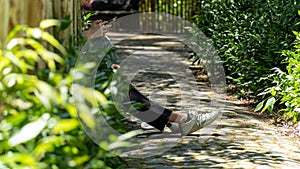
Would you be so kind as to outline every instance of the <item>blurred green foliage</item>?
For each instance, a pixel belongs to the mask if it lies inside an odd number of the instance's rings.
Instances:
[[[68,26],[69,21],[65,20],[55,20],[49,19],[41,22],[39,27],[33,28],[24,25],[16,26],[7,37],[7,40],[0,51],[0,168],[11,168],[15,169],[20,168],[40,169],[81,168],[122,168],[124,165],[124,160],[109,151],[125,144],[123,139],[119,144],[117,136],[111,137],[109,142],[100,144],[100,147],[91,140],[85,133],[78,119],[79,116],[91,128],[95,126],[95,122],[91,116],[92,108],[97,108],[97,112],[104,115],[108,112],[111,114],[116,113],[111,107],[111,103],[103,93],[98,90],[88,88],[75,83],[78,78],[82,77],[81,73],[88,69],[88,65],[81,65],[74,67],[77,55],[79,54],[78,48],[71,43],[66,48],[52,35],[47,30],[51,27],[56,27],[55,34]],[[104,78],[102,82],[109,80]],[[104,73],[103,77],[108,75]]]
[[[297,12],[300,8],[300,4],[298,0],[292,0],[288,1],[280,0],[231,0],[227,1],[221,0],[202,0],[195,13],[193,20],[206,35],[213,40],[214,45],[224,63],[228,83],[236,86],[235,91],[237,97],[249,98],[254,96],[263,91],[266,87],[270,87],[272,82],[267,80],[260,81],[260,77],[267,77],[273,67],[284,69],[286,65],[284,61],[285,57],[280,55],[282,50],[290,49],[294,40],[292,32],[297,27],[296,24],[300,19],[297,15]]]

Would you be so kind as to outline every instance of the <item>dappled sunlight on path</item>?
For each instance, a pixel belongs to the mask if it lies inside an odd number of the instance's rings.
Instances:
[[[128,163],[128,168],[155,168],[159,169],[170,168],[296,168],[300,168],[300,143],[293,138],[285,137],[277,135],[275,126],[270,125],[263,120],[260,120],[253,116],[251,111],[232,102],[225,99],[221,99],[224,107],[221,111],[221,116],[208,127],[210,131],[205,128],[183,137],[176,137],[176,134],[171,134],[167,132],[162,134],[151,128],[145,131],[139,138],[154,138],[141,143],[149,145],[149,149],[160,151],[163,153],[143,158],[143,153],[148,150],[141,150],[138,146],[133,148],[124,155],[125,159]],[[137,88],[147,96],[172,110],[181,110],[182,107],[190,107],[197,106],[201,107],[199,111],[203,113],[207,112],[210,108],[211,98],[214,94],[209,85],[209,81],[202,66],[189,65],[194,70],[202,70],[193,75],[203,78],[195,81],[199,89],[197,97],[193,98],[185,99],[185,91],[182,91],[172,76],[166,73],[155,72],[145,69],[137,73],[132,81]],[[188,50],[174,39],[162,36],[152,35],[128,35],[126,41],[121,42],[116,46],[119,51],[119,55],[124,56],[129,55],[137,51],[156,57],[155,53],[168,51],[173,52],[174,56],[179,55],[186,59],[183,61],[188,65]],[[125,156],[129,154],[139,155],[141,158],[130,158]],[[111,39],[121,37],[123,35],[111,34]],[[168,147],[164,153],[161,149],[161,147]]]

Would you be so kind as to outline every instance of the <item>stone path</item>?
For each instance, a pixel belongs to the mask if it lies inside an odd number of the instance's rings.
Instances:
[[[237,105],[233,102],[224,99],[220,102],[224,103],[220,117],[208,127],[191,134],[183,137],[167,132],[159,134],[152,127],[144,131],[144,135],[139,136],[140,143],[147,147],[142,149],[138,145],[124,153],[124,157],[128,164],[128,168],[155,168],[159,169],[180,168],[255,168],[263,169],[272,168],[300,168],[300,143],[294,139],[277,135],[275,126],[269,125],[266,120],[257,119],[250,115],[252,112],[245,107]],[[197,98],[190,97],[186,103],[184,93],[171,75],[151,71],[146,69],[138,72],[132,80],[133,84],[141,91],[152,99],[171,109],[178,110],[185,106],[189,107],[200,106],[203,112],[205,108],[209,109],[210,105],[210,99],[213,94],[209,86],[209,80],[206,75],[205,69],[200,66],[191,66],[187,59],[190,54],[182,44],[171,38],[157,35],[123,35],[111,33],[109,35],[113,42],[119,41],[118,37],[127,39],[119,42],[117,46],[120,56],[130,55],[139,51],[143,54],[148,54],[155,57],[155,53],[162,53],[168,51],[177,56],[178,55],[182,56],[184,62],[192,68],[194,73],[200,94]],[[147,151],[154,154],[148,156]],[[195,103],[191,100],[198,100]]]

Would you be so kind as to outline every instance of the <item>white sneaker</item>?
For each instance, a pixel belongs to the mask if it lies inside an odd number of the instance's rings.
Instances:
[[[185,122],[180,124],[175,122],[169,122],[167,125],[168,128],[174,133],[181,133],[181,135],[186,135],[190,133],[191,133],[192,129],[195,126],[197,113],[194,111],[189,110],[188,114],[187,112],[188,117],[188,121]],[[195,130],[194,128],[193,130]]]
[[[174,122],[170,122],[165,126],[168,127],[171,131],[173,133],[180,133],[180,131],[179,124]]]
[[[193,110],[189,110],[188,115],[189,119],[187,122],[179,124],[179,128],[181,132],[182,135],[186,135],[194,132],[204,127],[205,127],[211,123],[217,118],[218,114],[217,112],[213,112],[204,114],[200,114]]]

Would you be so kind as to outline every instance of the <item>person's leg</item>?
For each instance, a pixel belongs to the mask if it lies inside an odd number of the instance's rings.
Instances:
[[[133,85],[129,84],[129,97],[131,102],[131,106],[132,106],[139,112],[132,114],[136,117],[154,127],[162,131],[167,124],[169,122],[184,123],[187,119],[187,115],[183,113],[177,112],[172,111],[163,107],[156,103],[150,100],[136,89]]]
[[[129,87],[129,96],[131,103],[131,105],[136,111],[132,114],[136,117],[161,131],[163,130],[165,126],[168,122],[169,118],[172,113],[172,111],[164,108],[155,103],[151,101],[145,96],[138,91],[134,86],[130,84]]]
[[[187,121],[188,117],[188,115],[184,113],[172,111],[172,112],[169,118],[169,122],[183,123]]]

